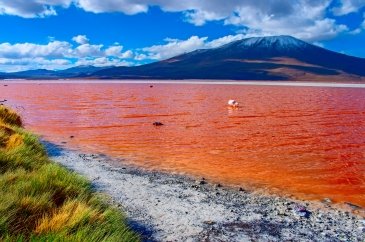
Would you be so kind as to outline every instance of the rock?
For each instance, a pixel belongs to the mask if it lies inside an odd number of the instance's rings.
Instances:
[[[153,85],[150,85],[150,88],[153,88]]]
[[[157,121],[152,124],[155,126],[161,126],[165,124],[162,123]]]
[[[345,202],[346,205],[353,209],[361,209],[361,207],[357,205],[353,204],[349,202]]]
[[[239,189],[240,192],[244,192],[245,191],[241,186]]]
[[[71,139],[75,137],[71,135],[70,137]]]
[[[294,210],[295,215],[306,218],[309,218],[311,214],[311,212],[307,210],[304,206],[297,206]]]
[[[324,198],[323,201],[323,203],[331,204],[332,202],[333,201],[329,198]]]
[[[210,221],[205,221],[202,223],[209,225],[213,225],[216,223],[214,221],[208,220]]]
[[[219,188],[223,186],[219,183],[214,186],[217,188]]]
[[[199,181],[198,179],[196,182],[196,184],[202,185],[206,184],[206,181],[202,180]]]

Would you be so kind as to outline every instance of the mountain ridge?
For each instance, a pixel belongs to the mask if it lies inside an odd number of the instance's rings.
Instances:
[[[43,76],[36,72],[39,76],[26,76],[27,72],[20,72],[21,76],[31,79],[36,78],[69,78],[112,79],[215,79],[248,80],[298,80],[316,78],[342,79],[340,78],[361,79],[365,76],[365,59],[335,52],[326,49],[289,36],[283,35],[279,36],[253,37],[234,41],[212,49],[200,49],[164,60],[139,66],[125,67],[103,67],[83,66],[70,68],[62,71],[45,72]],[[13,73],[13,76],[19,76],[19,73]],[[0,77],[5,74],[1,73]]]

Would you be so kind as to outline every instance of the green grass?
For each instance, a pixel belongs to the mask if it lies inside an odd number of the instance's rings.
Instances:
[[[0,241],[129,241],[140,241],[138,235],[129,229],[122,213],[118,210],[105,202],[105,198],[93,192],[90,183],[84,178],[50,161],[38,138],[23,129],[20,117],[14,112],[4,106],[0,106]]]

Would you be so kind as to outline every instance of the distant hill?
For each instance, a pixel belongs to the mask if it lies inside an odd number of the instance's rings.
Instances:
[[[105,67],[97,67],[90,65],[80,65],[82,66],[78,66],[67,69],[66,70],[58,71],[58,73],[64,76],[85,75],[90,75],[97,71],[100,71],[105,69],[112,68],[111,66]]]
[[[209,49],[203,49],[184,54],[165,60],[140,66],[130,67],[112,67],[100,69],[96,67],[78,67],[56,72],[44,72],[50,77],[55,76],[72,78],[73,77],[111,79],[222,79],[245,80],[316,80],[321,78],[342,80],[343,78],[358,79],[365,76],[365,59],[350,56],[331,51],[305,42],[290,36],[271,36],[269,37],[261,37],[249,38],[232,42],[217,48]],[[24,78],[32,78],[36,75],[40,76],[40,73],[23,72],[22,75],[27,74],[30,76]]]
[[[9,73],[0,73],[0,78],[5,79],[11,79],[9,78],[16,79],[51,79],[74,78],[82,77],[86,76],[91,75],[96,72],[99,71],[109,68],[113,68],[112,66],[104,67],[97,67],[89,65],[87,66],[78,66],[63,70],[55,71],[43,69],[40,69],[25,71]]]

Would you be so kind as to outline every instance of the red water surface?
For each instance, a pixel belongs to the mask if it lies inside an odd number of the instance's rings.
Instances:
[[[306,87],[286,87],[218,85],[156,84],[151,89],[149,84],[34,84],[16,84],[10,83],[7,87],[0,85],[0,97],[7,99],[9,104],[22,113],[27,127],[54,142],[68,141],[66,146],[77,147],[86,152],[99,152],[123,159],[146,168],[206,177],[213,181],[233,185],[259,187],[307,198],[319,199],[327,197],[339,202],[348,201],[365,207],[365,89]],[[239,109],[229,109],[226,104],[228,99],[236,99],[241,105]],[[157,128],[151,124],[156,121],[166,124]]]

